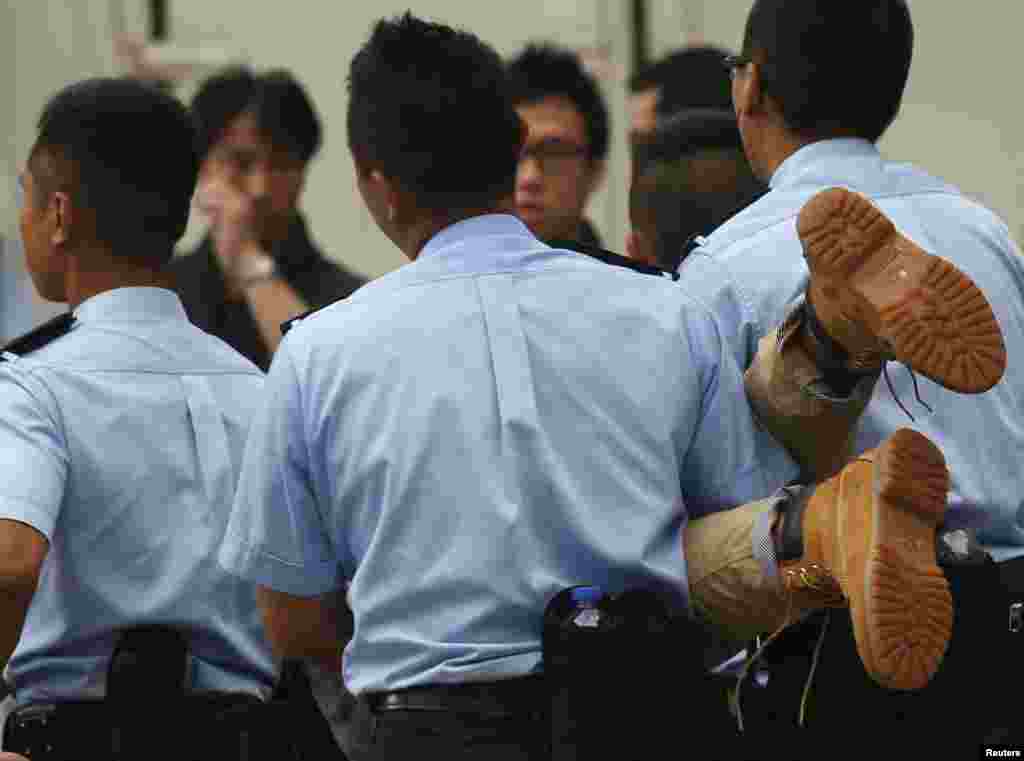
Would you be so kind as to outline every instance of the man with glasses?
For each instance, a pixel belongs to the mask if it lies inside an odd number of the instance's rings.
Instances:
[[[298,206],[304,186],[307,167],[321,145],[321,127],[313,106],[302,87],[287,73],[279,71],[258,75],[244,68],[231,68],[212,77],[201,86],[190,107],[199,131],[202,162],[197,202],[211,222],[210,233],[196,251],[171,263],[178,289],[192,322],[221,338],[266,371],[281,336],[280,325],[287,319],[350,294],[365,281],[324,257],[312,241]]]
[[[914,32],[906,0],[869,0],[849,4],[826,0],[756,0],[748,17],[741,56],[729,58],[734,106],[747,155],[756,173],[769,183],[772,191],[709,235],[680,267],[680,284],[711,306],[741,367],[749,366],[760,342],[803,293],[809,277],[798,236],[797,216],[805,203],[819,191],[839,184],[867,196],[915,244],[947,259],[968,274],[988,296],[1006,342],[1008,361],[1003,382],[983,395],[969,398],[946,394],[932,382],[901,371],[879,387],[861,422],[854,450],[867,451],[909,421],[901,399],[922,398],[927,404],[914,405],[915,428],[937,442],[948,460],[952,480],[943,550],[958,612],[950,651],[932,686],[918,697],[893,696],[865,681],[855,669],[849,619],[841,616],[830,626],[815,684],[822,685],[808,722],[828,733],[846,725],[853,710],[877,728],[893,720],[928,733],[936,718],[950,713],[951,735],[941,741],[964,740],[973,750],[999,718],[993,712],[1016,703],[1016,694],[989,685],[988,664],[1011,669],[999,680],[1015,687],[1020,684],[1024,634],[1012,634],[1014,607],[1024,592],[1024,507],[1020,465],[1024,458],[1020,388],[1024,387],[1024,264],[1005,224],[996,215],[943,181],[913,166],[886,161],[875,145],[897,115],[910,70]],[[958,280],[924,276],[922,314],[949,318],[957,326],[926,360],[965,381],[985,371],[991,356],[962,351],[962,339],[976,334],[972,302],[960,292]],[[822,623],[819,618],[788,650],[780,640],[776,661],[787,663],[769,679],[769,704],[797,706],[809,676]],[[890,234],[871,216],[849,218],[862,231],[849,250]],[[839,367],[874,373],[889,356],[848,356]],[[813,330],[819,327],[820,304],[809,303],[803,310],[803,324]],[[859,306],[849,302],[841,316],[854,314]],[[894,268],[891,279],[914,275]],[[975,535],[991,558],[971,544]],[[962,756],[946,747],[949,758]]]
[[[603,179],[609,143],[609,119],[607,107],[595,81],[585,71],[577,55],[571,51],[547,44],[527,46],[508,66],[517,112],[527,126],[528,134],[519,165],[515,191],[516,213],[537,237],[546,241],[567,241],[600,248],[600,237],[584,215],[587,203]]]

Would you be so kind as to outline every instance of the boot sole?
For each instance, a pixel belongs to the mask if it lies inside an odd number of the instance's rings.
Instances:
[[[860,537],[855,554],[864,559],[862,585],[857,584],[856,568],[852,568],[850,605],[858,648],[865,667],[870,676],[881,685],[895,690],[914,690],[926,686],[936,672],[947,649],[952,630],[953,611],[948,582],[936,562],[935,549],[936,530],[943,520],[950,480],[943,455],[931,441],[915,430],[899,429],[876,450],[867,536]],[[859,585],[864,596],[860,602],[853,599]]]
[[[897,231],[892,222],[864,196],[841,188],[832,188],[815,195],[801,210],[796,227],[812,277],[823,286],[825,295],[840,300],[841,315],[873,332],[885,357],[900,361],[944,387],[963,393],[980,393],[993,387],[1002,378],[1006,365],[1006,351],[1001,329],[984,294],[967,275],[947,261],[928,253]]]

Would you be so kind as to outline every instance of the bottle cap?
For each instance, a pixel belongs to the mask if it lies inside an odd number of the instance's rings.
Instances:
[[[598,603],[603,596],[603,591],[598,586],[582,586],[571,589],[571,598],[575,604],[580,604],[587,603],[594,604]]]

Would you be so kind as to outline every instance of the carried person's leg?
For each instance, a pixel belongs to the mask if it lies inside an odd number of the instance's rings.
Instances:
[[[975,394],[997,383],[1006,365],[1001,333],[985,297],[963,273],[900,236],[890,222],[862,196],[834,188],[809,201],[797,224],[811,276],[806,300],[774,335],[762,342],[758,358],[747,373],[747,391],[759,420],[794,455],[815,487],[790,490],[779,497],[694,521],[688,526],[685,540],[692,599],[707,619],[737,635],[774,631],[822,607],[849,605],[860,656],[871,678],[894,689],[915,689],[927,683],[937,668],[949,640],[952,613],[948,586],[935,561],[935,533],[945,511],[948,476],[941,452],[923,436],[906,428],[848,464],[854,426],[886,361],[896,359],[952,390]]]

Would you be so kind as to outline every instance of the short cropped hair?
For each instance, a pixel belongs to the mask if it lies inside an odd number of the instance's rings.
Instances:
[[[92,211],[97,240],[109,247],[114,254],[163,261],[171,258],[175,244],[185,232],[199,169],[195,130],[184,105],[151,86],[130,78],[95,78],[75,83],[61,90],[45,105],[38,123],[38,135],[30,160],[34,177],[39,167],[38,185],[42,199],[57,190],[68,192],[77,204]],[[42,172],[41,153],[52,159],[49,171]]]
[[[483,209],[512,194],[525,130],[511,99],[500,55],[475,35],[440,24],[428,22],[409,14],[376,23],[368,40],[352,59],[348,80],[349,100],[347,119],[349,144],[359,171],[377,170],[413,194],[422,206],[433,211]]]
[[[191,101],[191,110],[199,136],[199,149],[203,160],[222,137],[231,122],[244,113],[252,113],[258,129],[275,146],[284,150],[304,164],[316,155],[322,144],[322,126],[314,106],[304,88],[288,71],[274,70],[258,75],[245,66],[233,66],[218,72],[203,83]]]
[[[609,145],[610,118],[608,108],[596,82],[585,70],[579,56],[571,50],[546,43],[535,43],[529,45],[508,64],[508,73],[516,105],[532,104],[549,97],[557,96],[567,98],[583,117],[588,143],[588,158],[592,160],[602,160],[608,155]]]
[[[651,135],[634,146],[634,167],[630,193],[630,214],[635,226],[653,229],[658,265],[669,270],[676,270],[684,256],[687,243],[696,235],[706,235],[765,192],[766,188],[755,176],[744,154],[736,120],[731,112],[719,110],[691,110],[666,118]]]
[[[762,90],[776,102],[789,129],[816,139],[849,133],[875,143],[896,118],[909,75],[914,37],[909,9],[905,0],[857,0],[851,3],[834,0],[756,0],[747,20],[743,51],[762,64]]]
[[[716,109],[732,109],[731,80],[723,62],[730,52],[722,48],[708,45],[687,47],[673,52],[643,69],[630,80],[630,90],[635,93],[654,88],[660,90],[655,112],[660,118],[680,111],[699,108]]]

